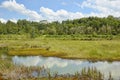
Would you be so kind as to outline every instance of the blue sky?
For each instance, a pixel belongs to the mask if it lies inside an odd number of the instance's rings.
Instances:
[[[78,8],[79,7],[74,4],[77,3],[81,3],[85,0],[23,0],[25,1],[21,0],[18,0],[17,2],[25,5],[27,8],[38,11],[39,13],[39,8],[42,7],[50,8],[51,9],[55,11],[59,10],[60,9],[64,9],[68,11],[76,12],[81,10],[82,9]]]
[[[109,15],[118,16],[116,17],[120,16],[120,10],[119,3],[120,5],[120,0],[0,0],[0,20],[3,22],[8,21],[6,20],[17,21],[19,19],[26,19],[32,21],[38,21],[43,20],[54,21],[58,20],[59,21],[70,19],[76,19],[78,18],[92,16],[105,17]]]

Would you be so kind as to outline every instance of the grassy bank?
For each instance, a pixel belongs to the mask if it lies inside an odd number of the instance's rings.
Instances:
[[[41,55],[47,57],[51,56],[55,57],[61,57],[65,55],[65,53],[52,51],[49,51],[45,49],[40,48],[42,49],[38,48],[27,48],[25,49],[20,49],[10,50],[8,53],[8,55],[12,55],[15,56],[13,55],[24,56],[34,56]],[[60,56],[58,56],[58,55],[59,55]]]
[[[72,40],[64,39],[66,40],[60,39],[52,38],[47,38],[43,36],[38,37],[33,39],[18,39],[0,40],[0,44],[8,45],[7,46],[9,50],[8,51],[9,56],[10,55],[35,55],[50,56],[54,56],[64,58],[77,59],[81,59],[98,60],[120,60],[120,40],[90,40],[92,41],[86,40]]]

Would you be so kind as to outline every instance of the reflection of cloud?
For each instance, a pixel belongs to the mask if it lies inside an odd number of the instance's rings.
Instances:
[[[60,59],[54,58],[47,58],[42,60],[42,58],[38,56],[30,57],[19,57],[15,56],[14,58],[13,56],[13,60],[15,64],[21,64],[27,66],[45,66],[49,68],[51,68],[55,66],[60,67],[66,67],[68,64],[69,63],[65,61],[65,62]]]
[[[51,69],[52,68],[56,67],[57,71],[65,74],[66,73],[72,73],[70,72],[75,73],[77,71],[79,71],[85,67],[87,68],[90,67],[96,67],[99,71],[106,75],[103,76],[105,77],[106,79],[109,74],[110,71],[112,75],[112,77],[114,77],[116,79],[120,77],[120,62],[115,62],[111,63],[105,62],[98,62],[94,63],[86,61],[74,60],[69,60],[57,58],[48,57],[48,58],[41,57],[37,56],[31,57],[19,57],[15,56],[14,58],[13,56],[13,62],[20,65],[21,64],[27,66],[44,66]]]
[[[80,65],[84,62],[83,61],[77,60],[71,60],[70,64]]]
[[[66,67],[68,64],[69,63],[65,61],[61,61],[59,58],[58,60],[55,58],[49,58],[45,61],[44,65],[49,68],[50,68],[54,66],[61,67]]]
[[[34,57],[19,57],[15,56],[13,59],[13,60],[15,64],[19,64],[27,66],[37,66],[38,62],[41,61],[39,57],[38,56]]]
[[[13,59],[14,63],[19,64],[21,64],[27,66],[45,66],[49,68],[51,68],[55,66],[63,68],[64,67],[66,67],[70,64],[77,65],[81,65],[82,63],[82,61],[76,60],[68,60],[57,58],[53,58],[51,57],[43,59],[43,58],[38,56],[30,57],[18,57],[17,56],[13,57]]]
[[[120,76],[120,64],[117,62],[112,63],[104,62],[99,62],[92,65],[94,66],[103,73],[107,75],[105,77],[109,76],[109,71],[113,77],[116,78],[119,76]],[[116,75],[116,73],[117,73],[117,74]]]

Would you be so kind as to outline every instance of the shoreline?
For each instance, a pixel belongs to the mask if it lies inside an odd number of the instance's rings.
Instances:
[[[92,41],[80,40],[62,40],[54,38],[44,38],[38,37],[34,39],[18,40],[13,39],[7,40],[0,40],[0,45],[1,43],[0,50],[0,57],[2,54],[9,55],[28,56],[33,56],[40,55],[46,57],[56,57],[66,59],[85,59],[91,61],[120,61],[120,44],[119,42],[120,40],[102,40],[98,41],[90,40]]]
[[[73,57],[68,57],[70,56],[65,53],[61,52],[50,51],[44,50],[45,51],[41,52],[42,49],[33,49],[33,50],[31,53],[32,48],[30,51],[28,48],[28,51],[21,50],[17,50],[11,51],[12,52],[7,54],[10,56],[25,56],[23,57],[28,56],[36,56],[49,57],[54,57],[63,59],[67,59],[70,60],[68,59],[73,60],[87,60],[93,62],[102,61],[106,61],[110,62],[115,61],[120,61],[120,60],[119,56],[118,58],[106,58],[108,57],[102,58],[98,56],[96,57],[90,56],[92,57],[87,57],[83,56],[85,57],[79,57],[81,56],[77,57],[79,56]],[[32,53],[33,51],[35,53]],[[19,51],[19,55],[18,53]],[[38,52],[35,52],[36,51]]]

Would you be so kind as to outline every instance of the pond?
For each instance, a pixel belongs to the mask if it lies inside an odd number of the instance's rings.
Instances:
[[[65,74],[69,73],[70,74],[75,74],[73,73],[81,71],[83,68],[87,67],[85,68],[92,67],[96,67],[98,71],[99,70],[102,74],[103,73],[105,78],[107,78],[109,75],[110,72],[112,76],[115,80],[119,80],[120,78],[120,63],[119,61],[115,61],[111,62],[103,61],[92,62],[85,60],[74,60],[64,59],[52,57],[46,57],[36,56],[32,56],[22,57],[14,56],[12,59],[13,63],[14,61],[14,64],[18,65],[31,66],[43,66],[50,69],[50,71],[55,72],[57,71],[59,74]]]

